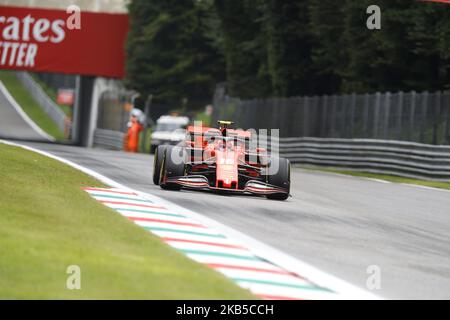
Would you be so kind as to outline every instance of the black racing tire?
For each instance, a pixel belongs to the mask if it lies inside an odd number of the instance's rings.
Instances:
[[[175,163],[172,158],[171,154],[181,153],[185,153],[184,148],[176,146],[166,146],[164,151],[164,155],[161,166],[161,175],[166,175],[168,178],[173,177],[185,176],[185,160],[182,161],[182,163]],[[160,176],[160,182],[159,184],[162,189],[167,190],[172,190],[177,191],[181,189],[181,185],[172,183],[162,183],[162,176]]]
[[[268,183],[277,187],[285,189],[288,192],[284,193],[280,193],[270,194],[266,195],[267,198],[273,200],[277,200],[281,201],[285,200],[289,197],[290,191],[290,163],[288,159],[282,158],[272,158],[271,163],[274,161],[279,161],[279,168],[276,173],[271,175],[267,174],[267,181]]]
[[[158,149],[158,145],[150,145],[150,154],[155,154],[156,152],[157,147]]]
[[[164,145],[159,145],[155,150],[154,154],[153,179],[153,183],[158,186],[160,182],[161,168],[166,147],[168,147]]]

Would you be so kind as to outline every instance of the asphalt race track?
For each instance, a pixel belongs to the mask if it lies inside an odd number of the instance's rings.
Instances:
[[[196,191],[163,191],[151,182],[153,157],[148,155],[128,154],[121,152],[39,143],[26,144],[65,158],[92,169],[130,187],[157,195],[214,219],[342,279],[362,288],[366,288],[367,266],[376,265],[381,268],[381,290],[372,292],[386,299],[450,298],[450,192],[397,184],[388,184],[366,179],[294,169],[292,173],[292,198],[284,202],[273,201],[253,196],[228,196]]]
[[[41,135],[31,128],[23,118],[19,114],[14,108],[10,101],[6,97],[0,89],[0,138],[10,138],[30,140],[38,140],[45,141],[46,139]]]

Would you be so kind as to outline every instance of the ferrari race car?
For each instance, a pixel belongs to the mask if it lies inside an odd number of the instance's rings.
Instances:
[[[269,156],[266,149],[251,147],[250,141],[252,137],[250,131],[236,130],[228,128],[234,123],[228,121],[218,121],[219,129],[215,128],[188,126],[185,144],[177,146],[163,145],[158,146],[155,152],[153,182],[166,190],[179,190],[183,188],[210,190],[230,193],[247,193],[266,196],[268,199],[285,200],[290,196],[290,163],[287,159]]]

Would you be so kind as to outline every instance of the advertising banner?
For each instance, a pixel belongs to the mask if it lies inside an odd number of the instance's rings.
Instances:
[[[120,78],[124,78],[125,53],[124,49],[128,28],[128,15],[90,12],[68,12],[61,10],[28,8],[0,6],[0,69],[23,70],[37,72],[51,72]]]

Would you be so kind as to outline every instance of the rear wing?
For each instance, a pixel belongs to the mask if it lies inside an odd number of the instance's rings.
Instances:
[[[207,132],[216,132],[220,134],[220,132],[218,129],[209,127],[199,126],[192,126],[192,125],[187,127],[187,132],[193,134],[204,134]]]
[[[207,133],[213,135],[220,135],[220,130],[216,128],[207,127],[201,126],[194,126],[190,125],[192,126],[188,126],[187,131],[190,134],[204,135]],[[231,137],[236,137],[246,139],[250,139],[251,137],[251,132],[242,130],[227,129],[227,135]]]

